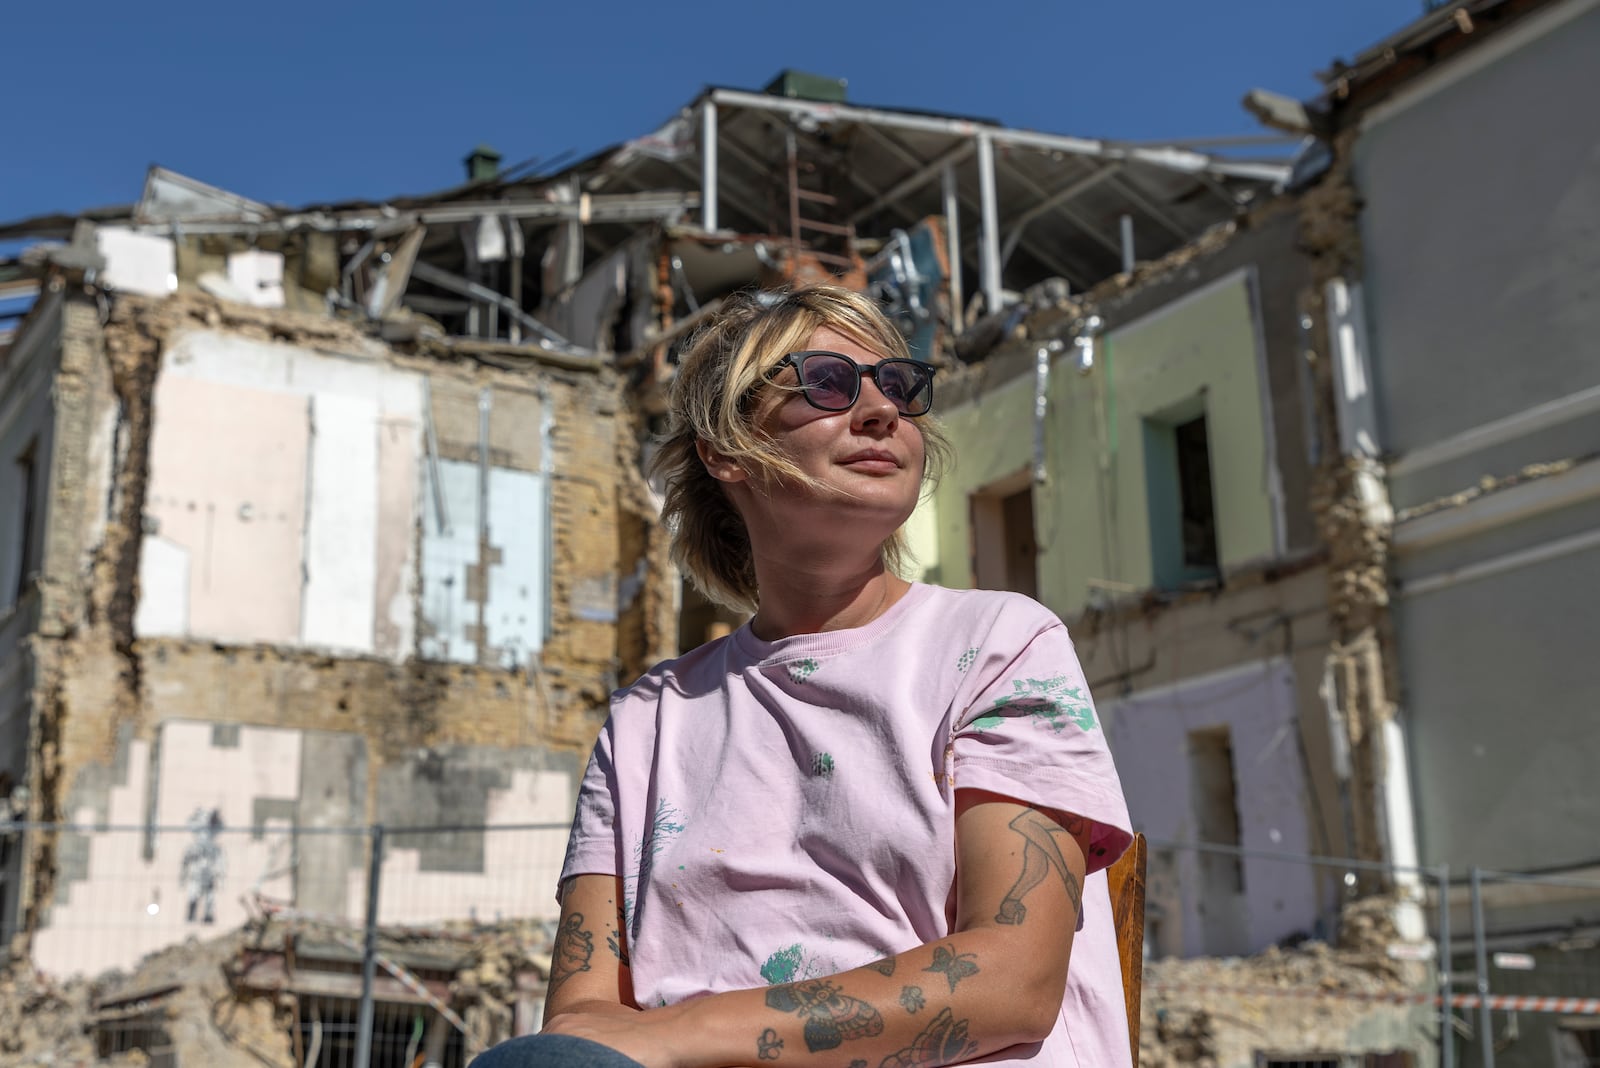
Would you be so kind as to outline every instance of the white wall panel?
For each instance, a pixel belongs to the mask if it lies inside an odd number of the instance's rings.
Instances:
[[[188,634],[189,602],[190,552],[183,546],[157,535],[144,538],[140,560],[140,596],[135,615],[135,634],[144,637],[170,636],[179,637]]]
[[[437,513],[429,505],[423,523],[422,569],[422,628],[418,643],[420,655],[428,659],[465,663],[477,663],[477,643],[467,630],[478,625],[477,605],[467,599],[469,571],[477,565],[480,474],[477,464],[445,460],[438,463],[439,481],[449,525],[444,531],[439,529]],[[432,502],[431,471],[427,471],[424,500]]]
[[[162,374],[299,394],[334,394],[375,399],[384,414],[407,416],[420,421],[422,413],[421,378],[416,374],[397,370],[372,358],[330,356],[286,344],[265,342],[216,331],[196,331],[180,335],[169,352]]]
[[[378,509],[375,569],[375,650],[378,655],[397,661],[414,654],[418,588],[417,563],[417,518],[422,499],[421,471],[422,437],[420,422],[403,416],[380,416],[378,428]]]
[[[162,375],[155,389],[155,422],[150,449],[150,481],[144,509],[150,538],[158,536],[189,552],[187,635],[223,641],[291,644],[299,638],[306,497],[308,401],[303,397]],[[171,593],[146,586],[141,596],[167,597]]]
[[[499,562],[490,568],[486,618],[489,644],[496,652],[496,662],[505,668],[526,666],[530,654],[542,648],[545,610],[545,578],[547,567],[544,475],[494,467],[489,474],[489,543],[499,550]]]
[[[180,561],[155,546],[144,597],[137,623],[142,633],[308,645],[399,660],[414,652],[416,524],[423,415],[422,376],[388,366],[365,352],[343,357],[211,330],[180,335],[166,353],[156,392],[152,485],[147,511],[162,539],[187,551],[187,609],[174,613],[167,591],[185,577]]]
[[[378,402],[367,397],[319,393],[313,397],[311,411],[311,465],[305,555],[305,579],[301,640],[308,645],[370,654],[374,648],[374,629],[378,503]]]

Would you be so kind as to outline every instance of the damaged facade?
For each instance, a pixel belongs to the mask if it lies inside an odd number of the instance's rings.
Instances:
[[[579,768],[613,686],[731,622],[680,589],[641,467],[678,348],[732,290],[834,277],[883,299],[921,357],[951,364],[962,338],[979,354],[1027,309],[1113,273],[1126,254],[1172,250],[1267,191],[1283,166],[1222,161],[1182,147],[1136,148],[786,95],[787,80],[765,95],[710,89],[659,131],[549,175],[501,174],[486,149],[469,156],[466,186],[414,199],[277,209],[156,167],[135,206],[0,227],[3,238],[41,241],[4,270],[36,298],[5,338],[1,428],[27,529],[7,536],[0,707],[11,818],[0,918],[12,956],[54,976],[132,968],[146,954],[276,908],[322,923],[359,918],[368,866],[384,875],[376,911],[386,930],[449,918],[548,917],[562,829],[511,859],[480,826],[565,824]],[[294,995],[280,1026],[298,1034],[339,963],[258,943],[228,952],[279,954],[266,987],[234,982],[236,997]],[[122,982],[94,1019],[145,1011]],[[527,1028],[537,1013],[505,1010],[485,1040]],[[460,972],[438,992],[437,1018],[469,996]],[[449,835],[334,833],[368,826],[452,828]],[[535,962],[543,950],[537,923],[519,953]],[[538,966],[512,984],[536,999]]]
[[[940,378],[940,407],[960,462],[912,520],[911,547],[925,581],[1023,590],[1070,623],[1150,855],[1143,1064],[1444,1064],[1481,1053],[1482,1037],[1441,1049],[1440,972],[1422,956],[1442,916],[1423,869],[1591,867],[1595,795],[1577,789],[1596,746],[1594,675],[1583,649],[1596,581],[1593,315],[1578,293],[1593,270],[1593,136],[1558,135],[1541,101],[1600,44],[1593,0],[1479,0],[1448,5],[1328,76],[1327,96],[1304,106],[1252,93],[1251,107],[1306,142],[1293,166],[1021,131],[976,119],[854,106],[839,83],[788,73],[762,93],[710,88],[657,130],[552,173],[501,172],[488,149],[468,157],[469,183],[430,197],[280,210],[156,169],[134,208],[0,227],[0,235],[60,241],[0,269],[0,287],[36,287],[39,297],[1,349],[0,494],[24,505],[0,536],[0,798],[32,823],[193,828],[108,838],[36,830],[0,839],[0,920],[15,952],[56,973],[125,966],[176,937],[65,939],[75,916],[151,902],[89,899],[93,872],[116,866],[153,874],[161,901],[192,899],[183,866],[213,811],[223,828],[561,823],[610,687],[734,624],[673,574],[643,468],[680,347],[733,290],[831,277],[877,296]],[[400,841],[384,921],[401,925],[469,915],[548,916],[550,894],[471,833],[447,845]],[[305,914],[358,915],[366,839],[302,836],[288,868],[267,841],[230,840],[229,877]],[[497,1016],[479,1040],[526,1027],[543,935],[530,929],[483,984],[459,961],[426,976],[439,1002]],[[1593,954],[1594,895],[1518,895],[1515,945],[1558,963]],[[1584,1046],[1573,1025],[1523,1019],[1520,1042],[1485,1016],[1506,1064]],[[260,995],[290,989],[288,940],[257,940]],[[252,919],[233,892],[215,899],[218,930]],[[1543,153],[1540,195],[1524,196],[1517,161]],[[1443,917],[1469,931],[1468,897],[1453,888]],[[1491,157],[1477,131],[1489,121],[1510,149]],[[1519,204],[1485,227],[1469,204]],[[1347,867],[1283,862],[1282,855],[1353,858]],[[1456,992],[1473,953],[1455,943]]]
[[[940,578],[1034,590],[1072,625],[1138,822],[1152,837],[1146,950],[1155,958],[1247,954],[1337,935],[1357,968],[1402,991],[1478,992],[1592,998],[1599,891],[1594,846],[1595,672],[1587,648],[1600,580],[1592,467],[1597,450],[1592,309],[1595,123],[1585,117],[1576,132],[1546,106],[1557,84],[1592,86],[1600,11],[1591,3],[1452,3],[1327,75],[1327,96],[1304,106],[1254,93],[1247,102],[1268,120],[1311,136],[1283,196],[1181,250],[1020,321],[1012,337],[964,375],[947,417],[964,464],[938,497]],[[1430,1008],[1347,1005],[1341,1029],[1327,1030],[1324,1005],[1217,990],[1276,987],[1272,951],[1230,973],[1198,959],[1151,962],[1146,996],[1173,1042],[1191,1040],[1174,1021],[1211,1010],[1187,1058],[1239,1064],[1305,1057],[1580,1064],[1596,1055],[1594,1009],[1511,1011]],[[1351,948],[1343,902],[1350,889],[1387,896],[1387,920]],[[1276,853],[1347,857],[1395,869],[1392,876],[1282,863]],[[1398,967],[1451,929],[1449,971]],[[1447,896],[1418,874],[1444,865],[1457,874]],[[1232,846],[1233,851],[1161,850],[1160,840]]]
[[[499,338],[457,338],[418,316],[372,304],[373,314],[329,314],[341,280],[362,283],[362,268],[339,264],[340,226],[371,224],[371,215],[302,230],[245,217],[229,195],[159,170],[126,220],[73,224],[70,243],[37,246],[26,263],[38,295],[0,353],[6,535],[0,542],[0,785],[22,832],[5,835],[0,927],[6,954],[57,977],[134,966],[147,952],[241,924],[260,900],[360,923],[370,861],[366,826],[455,828],[449,835],[391,836],[381,856],[384,893],[374,904],[387,924],[555,914],[548,881],[561,855],[578,775],[618,678],[676,650],[675,594],[615,369],[593,356]],[[511,853],[484,826],[540,825]]]
[[[1371,527],[1383,537],[1391,597],[1383,653],[1392,706],[1382,724],[1389,762],[1406,767],[1411,789],[1387,801],[1413,822],[1419,860],[1451,867],[1454,930],[1467,931],[1475,911],[1486,918],[1487,944],[1455,940],[1452,967],[1459,976],[1482,975],[1486,994],[1600,996],[1600,796],[1591,783],[1600,745],[1600,680],[1591,651],[1600,580],[1600,366],[1593,341],[1600,319],[1592,282],[1600,273],[1595,237],[1600,221],[1600,120],[1570,115],[1553,101],[1599,91],[1600,6],[1584,0],[1509,2],[1452,4],[1328,75],[1326,109],[1317,120],[1335,151],[1324,186],[1347,198],[1315,260],[1322,296],[1307,307],[1334,335],[1328,353],[1345,452]],[[1600,1016],[1567,1012],[1470,1011],[1456,1035],[1460,1060],[1503,1065],[1584,1064],[1600,1056]],[[1474,910],[1468,868],[1483,869]],[[1541,873],[1547,883],[1518,881],[1521,873]]]

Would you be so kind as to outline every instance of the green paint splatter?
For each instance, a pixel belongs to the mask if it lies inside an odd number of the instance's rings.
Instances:
[[[1086,731],[1097,727],[1092,706],[1081,687],[1069,686],[1068,676],[1058,676],[1047,679],[1021,679],[1011,681],[1015,692],[995,699],[992,706],[996,709],[1006,709],[1011,714],[1025,712],[1034,717],[1036,724],[1059,733],[1069,722]],[[983,725],[983,721],[996,717],[992,714],[974,721],[975,725]]]
[[[797,683],[804,683],[819,667],[818,660],[807,658],[788,665],[788,672],[793,681]]]
[[[972,725],[975,729],[982,730],[987,730],[999,727],[1004,721],[1004,717],[997,714],[987,714],[977,718],[972,721]]]
[[[790,982],[797,978],[803,957],[803,948],[797,943],[776,952],[770,956],[760,969],[760,975],[770,985],[778,985]]]
[[[966,650],[957,662],[956,668],[959,673],[965,673],[973,664],[979,651],[975,646]]]

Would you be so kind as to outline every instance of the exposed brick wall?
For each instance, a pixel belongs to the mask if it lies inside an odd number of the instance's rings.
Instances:
[[[351,324],[311,314],[237,307],[185,292],[169,299],[113,298],[104,315],[91,294],[68,301],[57,391],[58,446],[51,481],[44,622],[34,640],[39,667],[33,697],[33,816],[48,820],[70,818],[69,802],[85,770],[110,765],[129,737],[149,740],[163,721],[183,719],[360,734],[370,755],[366,795],[369,818],[376,812],[378,773],[384,766],[442,746],[531,747],[581,758],[588,751],[618,677],[672,651],[672,576],[650,498],[637,471],[636,442],[611,370],[544,363],[509,349],[497,360],[438,341],[388,347]],[[489,388],[510,407],[518,394],[548,413],[551,522],[551,634],[530,670],[333,656],[294,647],[225,645],[201,640],[138,638],[132,626],[138,603],[142,525],[153,420],[151,399],[163,352],[177,333],[199,328],[373,358],[440,380],[442,388]],[[32,901],[51,900],[55,842],[37,835],[30,859]],[[645,579],[619,614],[616,592],[623,574]],[[519,447],[542,428],[513,425],[517,441],[492,443],[492,455]]]

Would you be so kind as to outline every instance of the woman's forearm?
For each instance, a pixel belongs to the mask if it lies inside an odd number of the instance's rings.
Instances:
[[[637,1014],[626,1020],[565,1015],[551,1022],[550,1029],[594,1038],[651,1065],[704,1068],[733,1065],[852,1065],[856,1062],[887,1068],[950,1064],[1045,1037],[1054,1022],[1064,991],[1066,945],[1055,954],[1019,938],[1019,930],[985,927],[960,932],[853,971],[766,988],[723,993]]]

